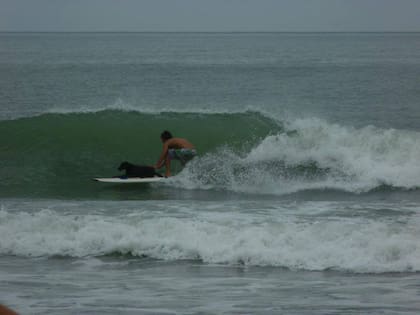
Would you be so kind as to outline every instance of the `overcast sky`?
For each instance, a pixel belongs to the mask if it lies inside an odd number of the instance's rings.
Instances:
[[[420,0],[0,0],[0,31],[420,31]]]

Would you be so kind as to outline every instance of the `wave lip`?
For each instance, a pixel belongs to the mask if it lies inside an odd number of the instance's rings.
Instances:
[[[214,104],[206,106],[198,107],[195,104],[191,105],[180,105],[176,106],[172,105],[155,104],[147,105],[144,104],[140,105],[127,102],[121,99],[117,99],[114,103],[99,105],[84,105],[82,104],[69,107],[57,106],[36,110],[29,110],[19,111],[10,109],[0,110],[0,121],[15,120],[27,118],[34,118],[51,114],[67,115],[88,114],[99,114],[105,112],[114,112],[152,115],[169,114],[186,114],[209,115],[230,115],[252,113],[256,113],[269,119],[273,119],[273,113],[267,111],[259,106],[249,106],[231,109],[225,106],[217,106]]]
[[[181,260],[188,259],[199,260],[205,263],[234,265],[241,264],[252,266],[270,266],[317,271],[328,270],[346,271],[358,273],[409,272],[420,272],[419,223],[415,218],[403,224],[384,221],[348,218],[305,221],[295,219],[263,220],[248,219],[240,221],[227,217],[208,219],[202,218],[160,217],[148,218],[133,214],[117,217],[105,217],[101,215],[89,215],[85,216],[63,215],[51,210],[45,210],[35,213],[11,213],[3,209],[0,213],[0,253],[4,255],[33,256],[41,257],[58,256],[80,257],[109,255],[117,253],[166,260]]]

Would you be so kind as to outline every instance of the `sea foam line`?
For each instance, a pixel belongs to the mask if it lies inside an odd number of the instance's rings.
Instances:
[[[420,234],[418,218],[412,218],[407,224],[358,218],[327,220],[320,219],[313,221],[291,220],[270,222],[234,221],[220,222],[196,218],[157,217],[148,219],[132,216],[109,217],[100,215],[87,215],[83,216],[63,215],[50,210],[45,210],[35,213],[12,213],[2,210],[0,214],[0,253],[24,256],[52,256],[56,255],[76,257],[98,256],[116,253],[150,257],[158,259],[169,260],[198,259],[206,263],[227,264],[243,264],[253,266],[273,266],[309,270],[326,270],[331,269],[355,272],[420,272],[420,248],[418,242]]]

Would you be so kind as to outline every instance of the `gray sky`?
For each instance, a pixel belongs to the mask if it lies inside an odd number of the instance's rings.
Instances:
[[[0,0],[0,31],[420,31],[420,0]]]

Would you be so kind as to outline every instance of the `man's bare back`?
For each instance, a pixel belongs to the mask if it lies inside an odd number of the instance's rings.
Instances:
[[[194,147],[188,140],[181,138],[171,138],[165,142],[165,145],[167,145],[168,149],[184,149],[182,148],[189,149],[194,149]]]

